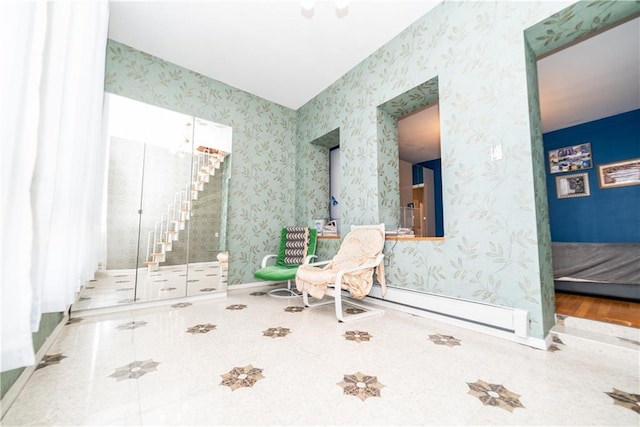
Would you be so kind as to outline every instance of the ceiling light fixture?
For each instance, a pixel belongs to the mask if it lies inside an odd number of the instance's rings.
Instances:
[[[335,12],[337,17],[341,18],[347,15],[348,12],[349,2],[348,0],[336,0],[336,8]]]
[[[314,12],[315,2],[312,0],[301,0],[300,3],[301,10],[301,14],[308,19],[312,19]],[[337,17],[341,18],[347,15],[348,11],[349,1],[347,0],[336,0],[335,5],[335,12]]]
[[[301,0],[300,3],[301,8],[301,12],[304,17],[308,19],[311,19],[314,13],[314,3],[316,3],[312,0]]]

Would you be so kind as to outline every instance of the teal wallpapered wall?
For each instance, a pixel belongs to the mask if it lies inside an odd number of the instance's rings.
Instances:
[[[378,145],[395,140],[392,120],[377,107],[418,86],[437,77],[440,114],[445,239],[441,241],[388,241],[385,248],[389,262],[386,271],[387,283],[393,286],[493,303],[528,310],[531,318],[530,335],[539,338],[545,335],[549,326],[543,324],[543,292],[541,288],[541,265],[550,261],[540,259],[538,248],[539,238],[535,199],[523,30],[557,11],[559,4],[499,2],[442,3],[300,109],[298,121],[299,151],[307,150],[308,142],[338,126],[341,133],[343,227],[385,219],[388,201],[378,195],[397,192],[395,179],[379,179],[379,169],[398,171],[388,154],[397,147]],[[502,145],[503,160],[490,161],[490,151],[494,145]],[[309,190],[302,185],[296,190],[302,193]],[[379,140],[379,132],[390,134]],[[548,226],[540,233],[548,235]]]
[[[394,194],[397,147],[390,145],[395,131],[391,116],[379,113],[379,106],[437,76],[439,90],[445,240],[439,241],[387,242],[387,283],[394,286],[526,309],[530,314],[530,336],[542,339],[553,324],[553,287],[546,193],[539,113],[531,105],[536,102],[535,57],[626,16],[639,5],[635,2],[581,2],[561,11],[569,2],[445,2],[424,16],[296,112],[112,41],[108,45],[105,90],[234,127],[227,240],[230,253],[230,284],[253,281],[252,273],[264,253],[274,250],[274,238],[282,224],[311,224],[312,218],[326,216],[328,201],[328,149],[310,142],[338,128],[340,132],[343,227],[384,220],[391,199],[379,195]],[[323,257],[331,256],[339,241],[321,241],[317,252]],[[503,160],[490,161],[491,147],[502,145]]]
[[[438,81],[441,134],[445,241],[387,242],[387,282],[393,286],[447,295],[525,309],[530,313],[530,336],[541,338],[545,336],[553,324],[554,305],[551,255],[539,109],[530,105],[537,100],[536,56],[568,43],[624,16],[609,2],[584,3],[559,12],[568,2],[447,2],[440,5],[352,70],[299,110],[298,143],[304,151],[308,142],[336,127],[340,127],[343,158],[342,182],[343,226],[386,219],[389,200],[378,195],[395,194],[395,181],[383,171],[398,170],[389,153],[397,148],[384,146],[384,141],[394,141],[392,120],[377,107],[435,77]],[[503,160],[490,161],[491,147],[502,146]],[[533,46],[526,47],[523,32],[531,27],[528,39]],[[296,190],[301,194],[309,190],[303,185]],[[554,37],[549,41],[549,28],[554,28]]]
[[[272,237],[278,235],[283,224],[294,224],[296,168],[292,161],[296,156],[296,113],[289,109],[113,41],[108,40],[105,91],[117,94],[233,127],[233,152],[224,163],[226,173],[230,176],[227,225],[227,248],[230,254],[229,285],[254,281],[253,272],[260,264],[262,257],[277,250],[278,239]]]

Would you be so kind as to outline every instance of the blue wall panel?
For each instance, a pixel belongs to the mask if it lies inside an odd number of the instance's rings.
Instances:
[[[602,189],[598,186],[597,165],[640,157],[640,109],[630,112],[543,134],[545,151],[585,143],[591,143],[593,162],[593,168],[585,170],[550,174],[547,160],[547,182],[551,235],[554,242],[640,242],[640,185]],[[556,192],[556,177],[578,172],[588,172],[589,178],[590,196],[559,199]]]
[[[424,182],[422,167],[433,170],[434,174],[434,183],[435,213],[435,231],[437,237],[444,237],[443,212],[442,183],[441,160],[440,158],[432,160],[414,165],[413,171],[414,179],[414,185],[419,184]]]

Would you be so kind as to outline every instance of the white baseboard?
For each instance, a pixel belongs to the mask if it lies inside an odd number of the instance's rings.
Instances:
[[[382,300],[381,289],[377,284],[364,300],[372,304],[391,308],[400,311],[458,326],[532,347],[546,350],[550,346],[550,335],[545,338],[536,338],[528,336],[528,312],[522,310],[488,304],[394,287],[387,287],[387,293]]]
[[[35,364],[31,366],[27,366],[5,394],[2,398],[0,402],[1,413],[0,418],[4,417],[4,416],[26,384],[30,377],[49,350],[51,346],[55,341],[68,321],[69,319],[67,310],[59,323],[47,338],[35,355]]]
[[[274,285],[282,283],[286,284],[288,282],[260,281],[258,282],[252,282],[233,285],[229,285],[228,288],[229,291],[234,290],[252,288],[266,286]],[[291,285],[295,286],[294,284]]]

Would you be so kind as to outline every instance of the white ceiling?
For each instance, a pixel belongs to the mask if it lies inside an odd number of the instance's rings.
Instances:
[[[441,1],[350,1],[347,16],[336,17],[335,1],[316,1],[313,15],[309,20],[302,15],[299,1],[242,1],[146,1],[140,2],[118,1],[111,3],[109,37],[130,46],[292,109],[299,108],[438,4]]]
[[[635,18],[544,58],[538,60],[538,74],[543,132],[549,132],[640,108],[640,18]]]
[[[109,37],[117,41],[287,107],[297,109],[335,81],[438,4],[441,1],[350,1],[348,12],[344,17],[337,17],[334,1],[316,1],[313,17],[303,17],[299,1],[223,1],[196,1],[116,1],[111,3]],[[640,18],[631,21],[539,61],[539,78],[543,131],[547,132],[640,108]],[[403,159],[415,163],[439,156],[439,137],[432,131],[438,108],[430,108],[399,122],[399,140]],[[420,147],[432,151],[426,153]]]

